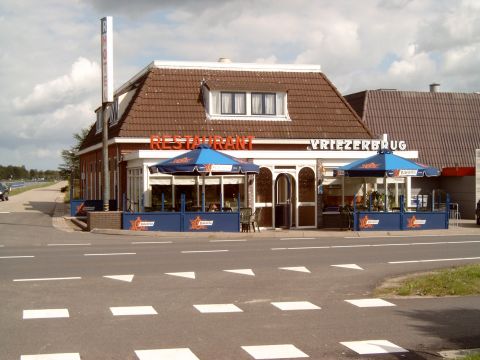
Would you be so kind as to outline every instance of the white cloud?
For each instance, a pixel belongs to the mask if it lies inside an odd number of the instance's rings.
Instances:
[[[76,100],[81,96],[93,92],[100,85],[100,68],[98,64],[80,56],[72,66],[70,73],[56,78],[44,83],[35,85],[31,93],[23,98],[17,96],[13,101],[14,107],[20,114],[36,114],[49,111]]]

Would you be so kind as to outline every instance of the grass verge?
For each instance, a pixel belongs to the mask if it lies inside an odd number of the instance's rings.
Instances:
[[[471,354],[466,356],[461,359],[463,360],[480,360],[480,353],[475,353],[477,354]]]
[[[419,274],[388,281],[374,291],[375,295],[380,297],[391,296],[457,296],[476,295],[480,294],[480,264],[473,264],[464,266],[449,268],[423,274]]]

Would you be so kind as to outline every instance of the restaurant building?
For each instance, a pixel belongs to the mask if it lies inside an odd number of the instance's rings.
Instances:
[[[475,193],[475,152],[480,146],[480,93],[440,92],[440,84],[430,84],[430,91],[400,91],[393,89],[368,90],[344,96],[376,137],[386,132],[394,138],[404,139],[410,147],[418,150],[418,161],[442,170],[441,176],[432,178],[413,178],[411,187],[412,195],[411,199],[434,192],[439,193],[449,193],[451,202],[458,208],[461,218],[472,220],[475,216],[475,209],[478,198]]]
[[[408,158],[416,158],[418,152],[407,149],[407,143],[399,140],[380,140],[372,134],[353,109],[321,71],[318,65],[278,65],[233,63],[223,59],[218,62],[153,62],[116,90],[114,97],[115,101],[106,111],[109,122],[108,145],[111,199],[116,199],[121,209],[124,205],[122,199],[126,199],[125,208],[135,211],[179,210],[181,193],[185,194],[187,211],[197,202],[201,178],[194,176],[175,176],[158,173],[149,174],[148,167],[205,143],[217,150],[260,166],[259,175],[230,175],[206,177],[205,198],[207,205],[215,201],[235,210],[240,197],[240,207],[261,208],[260,226],[268,228],[277,227],[311,228],[323,227],[323,212],[352,201],[354,194],[362,193],[363,180],[352,180],[346,185],[343,180],[333,177],[333,170],[354,160],[373,155],[382,146],[386,145]],[[80,148],[81,194],[84,199],[102,199],[102,116],[100,107],[97,111],[97,119]]]

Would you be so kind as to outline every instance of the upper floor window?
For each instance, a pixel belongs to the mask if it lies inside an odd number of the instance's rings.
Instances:
[[[290,120],[288,116],[287,107],[287,96],[286,92],[256,92],[224,91],[210,90],[203,89],[204,103],[208,118],[214,120],[218,119],[225,120],[253,120],[286,121]]]
[[[221,114],[228,114],[232,115],[235,114],[246,115],[246,94],[238,92],[221,92]]]
[[[251,111],[252,115],[276,115],[276,97],[274,93],[251,93]]]

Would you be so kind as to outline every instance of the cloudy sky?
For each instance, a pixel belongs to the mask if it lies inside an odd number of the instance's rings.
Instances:
[[[119,86],[154,60],[215,61],[220,57],[227,57],[236,62],[319,64],[326,75],[343,94],[369,89],[390,88],[405,90],[427,91],[429,83],[440,82],[442,91],[467,92],[480,91],[480,0],[335,0],[224,0],[220,1],[210,0],[1,0],[0,6],[0,165],[24,165],[29,169],[56,169],[61,160],[59,153],[73,144],[72,134],[94,123],[94,109],[100,105],[100,17],[112,15],[114,24],[114,56],[115,88]]]

